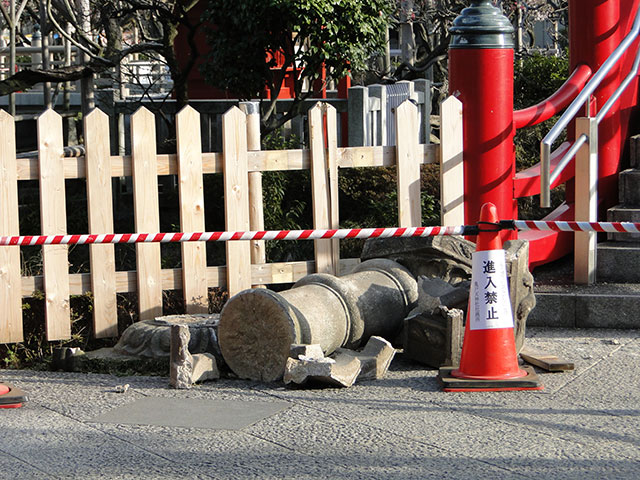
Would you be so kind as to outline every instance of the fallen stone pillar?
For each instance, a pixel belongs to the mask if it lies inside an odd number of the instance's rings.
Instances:
[[[417,287],[416,280],[407,269],[395,262],[387,259],[374,259],[361,263],[351,274],[341,277],[324,274],[312,274],[298,281],[292,289],[279,293],[263,289],[252,289],[241,292],[229,300],[222,311],[218,333],[220,349],[226,363],[237,376],[254,380],[273,381],[282,378],[292,344],[319,344],[325,355],[330,355],[339,347],[355,348],[374,335],[392,338],[400,331],[404,319],[417,301]]]
[[[468,291],[469,285],[466,281],[471,280],[472,255],[475,250],[475,244],[458,236],[438,236],[423,238],[373,238],[366,241],[361,257],[362,261],[372,258],[388,258],[404,266],[416,277],[439,278],[456,287],[463,287]],[[529,247],[528,242],[523,240],[511,240],[504,243],[506,258],[511,304],[514,317],[514,333],[517,352],[524,344],[527,317],[536,304],[533,289],[533,277],[528,269]],[[434,291],[429,295],[437,297],[444,306],[463,309],[466,313],[466,304],[459,291],[441,294]],[[427,294],[437,285],[433,284],[425,287]],[[428,313],[435,302],[428,301],[426,310]]]

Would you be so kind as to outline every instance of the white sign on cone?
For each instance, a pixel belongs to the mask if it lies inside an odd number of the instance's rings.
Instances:
[[[470,305],[469,326],[470,330],[482,330],[487,329],[510,328],[514,326],[507,281],[505,250],[487,250],[474,252],[472,258],[472,279],[470,297]]]

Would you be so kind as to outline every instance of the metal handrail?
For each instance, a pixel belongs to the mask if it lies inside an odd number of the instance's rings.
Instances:
[[[580,93],[569,106],[565,112],[543,139],[541,143],[541,185],[540,194],[541,198],[540,205],[545,208],[550,206],[550,185],[560,174],[578,150],[574,145],[565,155],[555,168],[552,176],[550,170],[551,147],[553,143],[576,115],[582,106],[588,102],[591,96],[609,72],[640,34],[640,10],[638,10],[631,30],[606,60]],[[640,64],[640,50],[638,50],[634,64],[630,73],[620,85],[605,104],[600,112],[596,117],[598,124],[600,122],[631,81]]]

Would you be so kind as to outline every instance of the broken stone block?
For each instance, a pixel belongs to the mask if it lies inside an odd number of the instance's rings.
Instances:
[[[292,358],[288,358],[286,363],[284,377],[283,377],[285,384],[292,384],[303,385],[311,381],[341,387],[350,387],[356,380],[361,370],[360,360],[354,356],[338,354],[334,354],[333,358],[326,358],[314,360],[301,360]]]
[[[192,384],[193,358],[188,349],[190,338],[190,332],[188,326],[179,324],[171,326],[170,368],[170,385],[177,389],[186,389],[191,388]]]
[[[472,254],[475,250],[475,244],[459,236],[433,236],[435,237],[389,238],[371,238],[366,241],[361,256],[361,260],[376,258],[386,258],[394,260],[407,268],[415,276],[438,277],[453,285],[471,278]]]
[[[391,343],[381,337],[373,336],[369,340],[362,351],[359,352],[342,348],[337,350],[337,353],[358,358],[361,364],[361,371],[357,379],[358,381],[367,380],[374,380],[383,378],[387,371],[395,355],[395,349]]]
[[[535,295],[533,289],[534,280],[532,275],[529,270],[529,245],[528,241],[522,240],[511,240],[504,243],[508,273],[511,304],[514,320],[514,332],[517,353],[524,347],[526,328],[526,321],[531,310],[535,307],[536,303]]]
[[[470,282],[464,281],[459,283],[454,286],[438,277],[428,277],[422,276],[418,278],[418,301],[417,306],[411,311],[409,316],[419,313],[431,314],[442,305],[451,308],[460,308],[464,310],[468,301]]]
[[[460,357],[464,332],[463,324],[464,312],[458,309],[450,309],[442,305],[432,314],[416,314],[407,318],[405,322],[404,354],[410,359],[434,368],[445,366],[458,365]]]
[[[319,344],[292,344],[290,348],[290,357],[296,359],[301,359],[310,360],[321,359],[325,358],[323,353],[322,348]]]
[[[217,364],[216,358],[213,354],[207,353],[200,354],[192,354],[193,364],[191,375],[191,383],[193,384],[209,380],[215,380],[220,378],[220,373]]]

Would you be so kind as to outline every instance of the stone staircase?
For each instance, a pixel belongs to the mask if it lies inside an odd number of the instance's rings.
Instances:
[[[536,306],[529,316],[527,325],[579,328],[640,328],[640,234],[608,233],[605,238],[599,238],[597,254],[597,284],[589,286],[573,286],[573,259],[569,257],[534,270]],[[619,204],[609,209],[607,213],[607,221],[621,221],[640,222],[640,135],[631,139],[631,167],[619,174]]]

